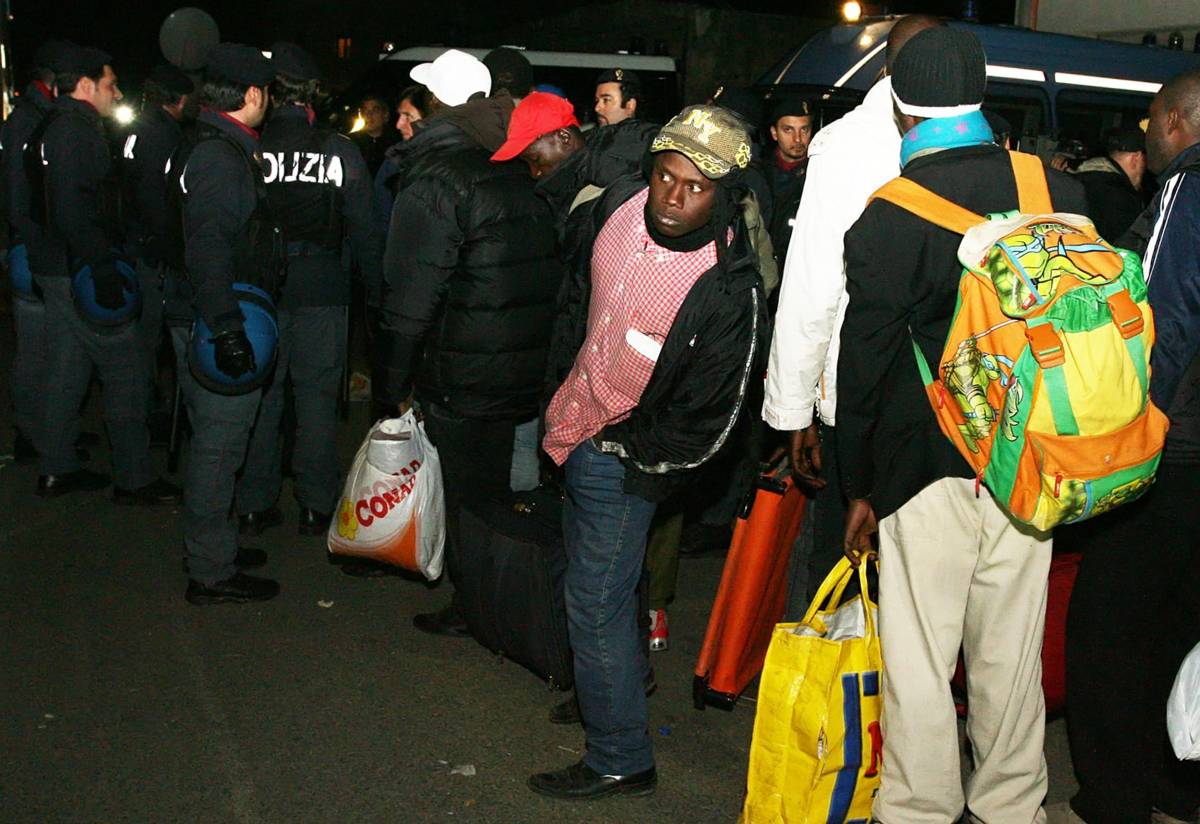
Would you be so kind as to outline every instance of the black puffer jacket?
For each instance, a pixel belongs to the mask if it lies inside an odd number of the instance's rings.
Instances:
[[[698,470],[728,471],[728,464],[718,459],[746,448],[750,415],[748,396],[753,381],[761,381],[765,367],[769,325],[762,283],[739,208],[732,223],[733,235],[725,261],[699,277],[682,303],[639,403],[628,418],[605,428],[597,439],[601,450],[619,456],[627,469],[624,491],[654,501],[664,501],[689,484],[706,482],[707,476]],[[549,366],[551,396],[566,378],[585,339],[591,294],[591,259],[593,242],[612,213],[647,184],[640,176],[629,176],[613,183],[589,207],[585,236],[574,239],[579,252],[562,294]],[[727,477],[713,481],[728,484]]]
[[[377,351],[379,395],[386,403],[399,403],[414,389],[423,402],[436,404],[454,415],[484,420],[529,419],[537,414],[556,295],[562,278],[552,214],[547,204],[534,193],[534,184],[523,163],[492,164],[488,156],[502,143],[512,101],[492,99],[465,104],[437,117],[402,147],[385,257],[380,346]]]

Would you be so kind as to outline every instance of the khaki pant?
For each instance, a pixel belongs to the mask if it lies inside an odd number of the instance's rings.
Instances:
[[[885,667],[883,697],[884,771],[873,814],[884,824],[950,824],[958,820],[965,804],[976,822],[991,824],[1040,824],[1046,820],[1042,806],[1048,783],[1043,749],[1045,704],[1041,686],[1041,655],[1051,543],[1050,535],[1014,523],[984,488],[978,494],[973,480],[944,479],[929,486],[880,524],[880,634]],[[961,644],[967,665],[969,709],[967,729],[976,766],[963,794],[956,718],[950,683]]]

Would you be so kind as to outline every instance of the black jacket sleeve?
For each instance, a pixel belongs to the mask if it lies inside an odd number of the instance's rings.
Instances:
[[[888,202],[877,200],[871,203],[845,236],[846,285],[849,301],[841,329],[837,385],[837,444],[844,491],[849,499],[868,498],[874,482],[871,441],[875,424],[884,404],[886,379],[897,357],[914,358],[910,328],[911,300],[915,292],[913,277],[923,260],[919,243],[887,243],[906,232],[909,238],[923,237],[919,219]],[[911,370],[917,374],[915,359]]]
[[[333,152],[341,159],[344,177],[341,189],[342,197],[341,201],[346,230],[349,237],[358,271],[365,289],[368,306],[379,306],[382,283],[382,263],[385,238],[377,215],[371,176],[359,147],[347,138],[338,134]]]
[[[384,260],[381,311],[382,342],[377,373],[382,380],[381,397],[386,403],[399,403],[411,393],[414,375],[423,350],[423,344],[438,316],[456,266],[464,235],[458,219],[455,194],[441,177],[430,175],[418,180],[398,194],[392,210]]]
[[[104,189],[111,170],[111,159],[103,137],[99,130],[83,117],[69,115],[61,117],[50,126],[43,141],[43,148],[47,171],[46,180],[50,209],[49,224],[55,237],[65,245],[69,261],[77,261],[93,265],[111,258],[115,237],[111,236],[112,229],[104,225],[104,218],[110,206],[104,202]]]
[[[235,148],[217,140],[201,142],[194,151],[181,178],[185,199],[184,215],[185,259],[198,310],[214,334],[242,329],[242,318],[232,286],[235,281],[234,249],[252,214],[256,203],[254,183],[244,158],[240,157]]]

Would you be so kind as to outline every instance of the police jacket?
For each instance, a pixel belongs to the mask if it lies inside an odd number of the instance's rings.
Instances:
[[[618,456],[626,468],[624,491],[654,501],[664,501],[690,484],[704,482],[707,470],[728,467],[721,458],[746,448],[751,410],[748,403],[752,381],[761,381],[770,326],[757,261],[738,207],[731,226],[733,236],[723,260],[697,280],[682,303],[639,403],[627,419],[606,427],[595,439],[600,450]],[[549,362],[548,400],[565,380],[586,337],[591,294],[591,257],[595,239],[610,216],[628,199],[646,187],[646,181],[637,174],[614,182],[588,207],[587,236],[576,240],[581,251],[562,291]]]
[[[785,259],[801,197],[803,192],[808,162],[807,158],[803,160],[792,169],[785,169],[778,164],[778,150],[772,149],[767,157],[757,162],[769,187],[771,201],[769,211],[769,229],[776,260],[781,268]]]
[[[279,222],[288,250],[288,278],[281,298],[281,307],[349,305],[350,299],[349,267],[343,264],[343,245],[349,239],[371,305],[378,304],[384,237],[375,216],[370,177],[359,149],[347,138],[326,127],[314,125],[309,107],[287,104],[275,110],[263,130],[260,142],[264,176],[273,214]]]
[[[3,196],[1,201],[10,233],[10,246],[36,239],[39,231],[30,214],[30,188],[24,161],[24,148],[39,124],[54,105],[54,99],[44,84],[31,83],[19,98],[15,108],[0,128],[0,144],[2,171]],[[33,244],[29,243],[31,253]]]
[[[1149,301],[1154,313],[1156,341],[1151,354],[1151,397],[1158,406],[1167,412],[1170,422],[1163,459],[1173,463],[1200,464],[1200,255],[1197,251],[1197,238],[1200,234],[1200,144],[1196,144],[1179,155],[1160,176],[1161,188],[1152,206],[1154,223],[1142,265],[1148,283]]]
[[[222,113],[204,109],[199,116],[194,136],[183,144],[172,162],[180,177],[174,180],[181,198],[184,261],[198,311],[214,334],[242,329],[242,317],[232,285],[241,282],[261,287],[277,299],[283,275],[282,238],[268,203],[260,165],[255,156],[258,149],[258,133]]]
[[[131,255],[156,265],[164,259],[163,245],[167,240],[171,215],[167,189],[168,161],[181,143],[183,132],[181,124],[160,107],[142,116],[127,136],[122,148],[121,166],[126,243]]]
[[[962,236],[938,227],[889,202],[872,200],[845,236],[846,275],[849,300],[841,329],[838,368],[837,445],[844,490],[849,498],[869,498],[879,520],[890,515],[927,486],[946,477],[973,478],[974,472],[939,428],[914,360],[914,341],[930,365],[939,364],[956,306],[962,268],[957,252]],[[1007,151],[993,145],[949,149],[913,159],[903,169],[902,176],[980,215],[1010,211],[1018,205],[1016,186]],[[1045,170],[1054,211],[1085,214],[1086,203],[1082,187],[1067,174]]]
[[[25,152],[26,171],[29,177],[31,213],[45,231],[45,240],[34,259],[45,260],[44,275],[69,276],[84,264],[93,265],[110,260],[121,239],[119,184],[99,113],[89,103],[69,97],[59,97],[43,124],[39,141],[37,130]]]
[[[403,146],[401,177],[391,219],[384,266],[381,345],[377,352],[382,398],[393,404],[405,399],[415,384],[417,396],[461,416],[484,420],[529,419],[537,414],[556,294],[561,278],[552,213],[534,191],[534,183],[522,163],[493,164],[488,157],[503,141],[512,100],[489,99],[451,109],[452,118],[436,117]]]

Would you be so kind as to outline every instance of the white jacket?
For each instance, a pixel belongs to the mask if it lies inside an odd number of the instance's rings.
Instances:
[[[901,138],[893,118],[890,78],[885,77],[876,83],[859,106],[818,133],[810,144],[807,177],[786,259],[767,374],[763,419],[777,431],[795,431],[811,425],[815,406],[825,424],[835,425],[837,364],[840,331],[848,299],[845,288],[844,235],[860,216],[873,192],[899,174]]]

